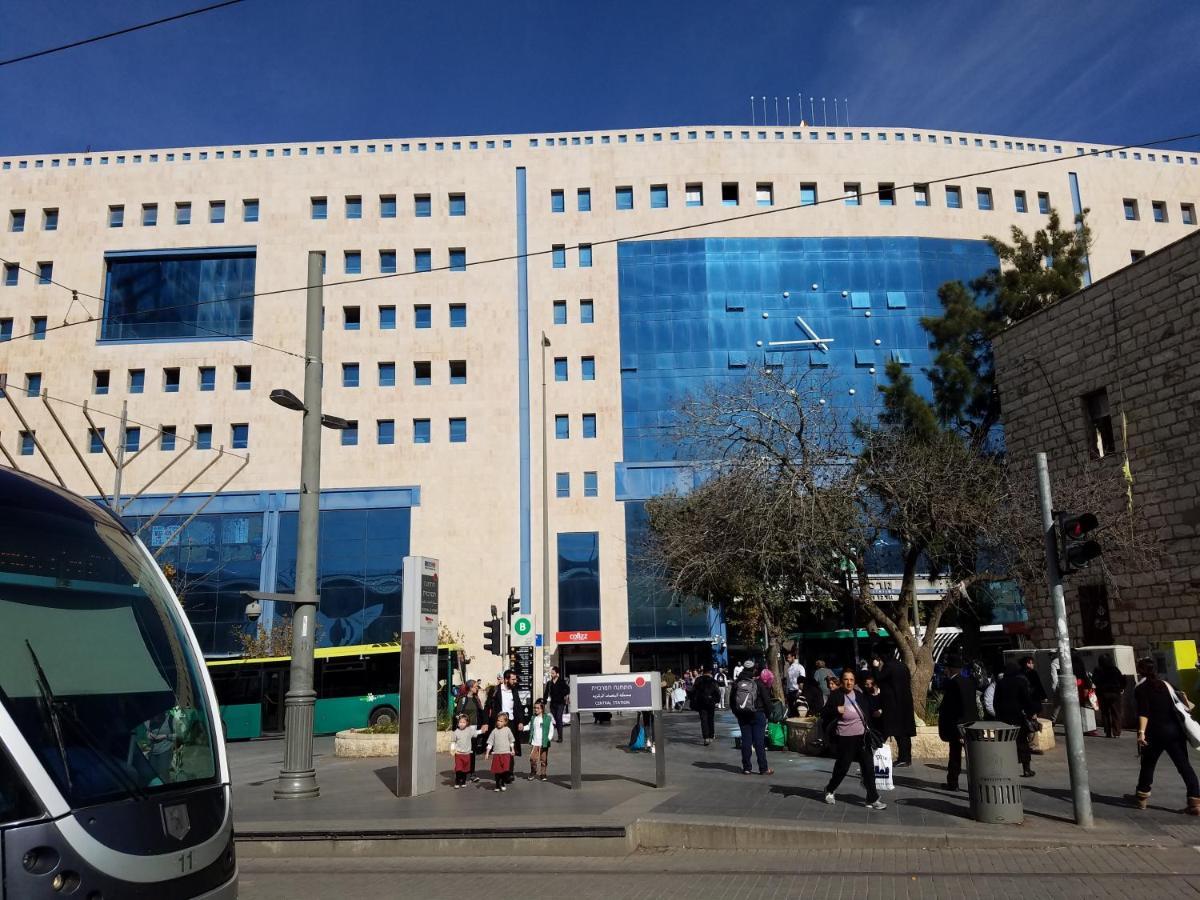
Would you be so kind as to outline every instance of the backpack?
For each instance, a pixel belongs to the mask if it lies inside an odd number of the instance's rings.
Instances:
[[[737,680],[734,693],[734,711],[738,713],[754,713],[758,695],[757,684],[753,679],[747,678]]]
[[[637,751],[646,749],[646,740],[645,731],[643,727],[639,716],[638,720],[634,725],[630,738],[629,745],[629,750],[633,751]]]

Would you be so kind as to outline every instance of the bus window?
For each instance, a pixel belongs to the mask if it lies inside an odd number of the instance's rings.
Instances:
[[[371,692],[378,694],[395,694],[399,692],[400,667],[400,654],[377,654],[369,657],[365,660],[368,668],[368,682]]]
[[[0,748],[0,825],[16,822],[41,816],[42,811],[26,785],[21,775],[4,750]]]
[[[331,659],[325,661],[319,684],[318,697],[324,699],[362,696],[372,692],[374,687],[369,680],[366,661],[359,659]]]

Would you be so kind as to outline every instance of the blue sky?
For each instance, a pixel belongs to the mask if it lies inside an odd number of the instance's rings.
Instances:
[[[323,139],[597,129],[749,122],[752,95],[848,97],[852,124],[913,126],[1122,143],[1199,131],[1200,5],[1194,2],[976,2],[710,2],[706,0],[579,2],[386,2],[382,0],[247,0],[241,5],[0,70],[0,154]],[[206,0],[41,0],[9,6],[0,35],[0,59],[204,5]]]

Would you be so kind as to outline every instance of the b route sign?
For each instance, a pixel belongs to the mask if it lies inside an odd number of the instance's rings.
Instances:
[[[536,638],[533,617],[526,614],[521,614],[513,617],[511,624],[511,637],[510,646],[515,647],[534,647]]]

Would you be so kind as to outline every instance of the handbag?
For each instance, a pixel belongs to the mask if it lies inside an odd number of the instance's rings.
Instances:
[[[885,744],[873,752],[874,781],[876,789],[882,791],[895,789],[892,775],[893,760],[890,746]]]
[[[571,724],[571,712],[568,710],[564,710],[561,716],[561,721],[564,726]]]
[[[868,750],[873,754],[885,744],[885,740],[881,733],[871,727],[863,713],[861,706],[857,702],[853,704],[864,727],[863,741]]]
[[[1194,749],[1200,749],[1200,724],[1192,718],[1186,705],[1170,684],[1164,681],[1171,696],[1172,701],[1189,745]]]

